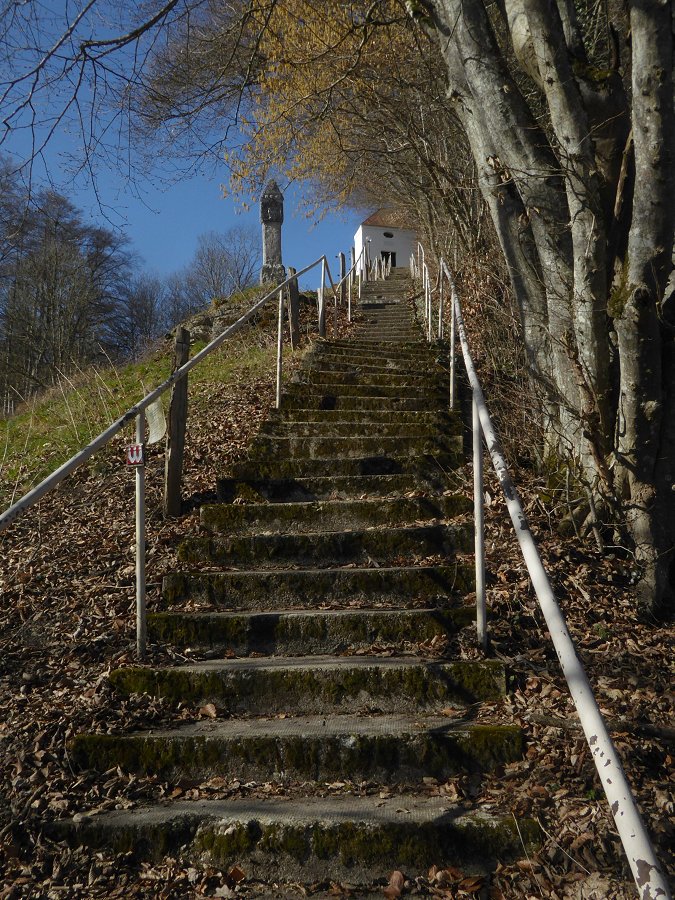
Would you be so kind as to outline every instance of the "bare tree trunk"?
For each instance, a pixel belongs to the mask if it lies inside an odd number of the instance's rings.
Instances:
[[[617,452],[628,502],[628,525],[635,542],[638,561],[644,566],[641,600],[657,612],[673,602],[673,541],[675,525],[671,484],[674,447],[663,440],[671,432],[673,368],[672,347],[664,356],[660,304],[672,266],[672,252],[675,221],[673,198],[675,187],[675,114],[673,108],[673,42],[671,6],[667,0],[645,0],[631,4],[633,103],[632,118],[635,155],[636,185],[625,278],[614,301],[620,358],[620,402]]]

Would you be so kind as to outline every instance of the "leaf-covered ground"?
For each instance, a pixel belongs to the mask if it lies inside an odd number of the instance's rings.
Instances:
[[[498,871],[488,880],[437,867],[414,879],[402,871],[367,891],[344,884],[278,885],[258,883],[236,866],[228,872],[190,867],[170,858],[155,866],[50,842],[43,832],[44,822],[80,813],[127,807],[149,799],[281,795],[306,792],[308,786],[294,783],[243,783],[218,776],[203,783],[171,783],[112,770],[103,777],[76,770],[68,756],[68,740],[80,731],[156,727],[179,716],[188,719],[222,714],[214,708],[175,708],[163,700],[135,696],[123,701],[108,686],[109,669],[134,661],[133,473],[122,465],[127,433],[14,525],[0,540],[0,898],[121,897],[165,898],[196,897],[405,896],[519,898],[627,898],[636,896],[611,819],[496,487],[490,482],[487,518],[491,652],[507,661],[514,676],[513,691],[504,702],[481,706],[474,714],[485,720],[521,723],[528,739],[525,759],[481,778],[465,776],[440,784],[428,778],[418,789],[453,800],[482,801],[515,816],[536,816],[546,833],[542,850]],[[618,547],[600,553],[590,539],[561,539],[555,530],[565,502],[533,479],[519,479],[543,556],[662,859],[673,869],[674,824],[673,629],[638,620],[631,597],[631,558]],[[228,365],[226,379],[202,380],[191,393],[184,517],[167,523],[160,514],[163,455],[152,449],[148,468],[148,577],[150,606],[157,602],[161,575],[175,568],[177,541],[198,527],[198,502],[213,495],[215,477],[243,451],[272,404],[274,367],[273,336],[260,346],[267,361]],[[396,792],[399,788],[345,780],[315,787],[319,794]],[[372,647],[374,654],[417,650],[435,657],[448,649],[437,641],[416,647]],[[478,655],[471,629],[459,636],[459,651],[467,657]],[[182,661],[172,650],[150,647],[150,662]],[[235,342],[223,352],[237,353]],[[463,713],[449,708],[448,717]]]

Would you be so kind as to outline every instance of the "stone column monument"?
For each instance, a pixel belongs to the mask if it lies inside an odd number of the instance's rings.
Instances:
[[[281,228],[283,221],[283,196],[275,181],[271,180],[265,186],[260,199],[260,215],[262,227],[263,262],[260,279],[261,284],[282,282],[286,277],[285,269],[282,263],[281,250]]]

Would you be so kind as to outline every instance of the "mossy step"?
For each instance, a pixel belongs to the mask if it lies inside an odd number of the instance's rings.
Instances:
[[[376,340],[352,337],[348,340],[342,341],[338,340],[327,342],[323,344],[318,343],[316,347],[328,346],[334,351],[342,350],[346,353],[368,353],[389,358],[416,358],[433,359],[435,354],[438,353],[438,348],[422,340],[410,342],[405,342],[398,348],[393,348],[389,342],[380,342]]]
[[[229,650],[242,657],[253,652],[289,656],[316,654],[332,654],[349,649],[362,649],[377,645],[401,644],[414,636],[415,641],[429,640],[439,635],[453,634],[475,621],[475,610],[467,606],[453,609],[362,609],[293,611],[184,613],[179,611],[152,613],[148,615],[148,633],[153,641],[183,647]]]
[[[162,599],[168,606],[188,600],[226,609],[273,609],[279,606],[311,608],[320,604],[352,601],[362,603],[441,602],[445,605],[474,588],[474,567],[460,560],[449,566],[269,570],[198,573],[170,573],[163,578]]]
[[[219,478],[217,482],[218,501],[227,503],[236,502],[307,502],[323,500],[354,500],[369,497],[383,497],[395,494],[405,494],[419,491],[442,492],[448,487],[445,479],[438,477],[422,478],[418,475],[401,475],[359,476],[340,476],[321,478],[275,479],[247,479]]]
[[[402,433],[396,435],[350,436],[333,435],[323,436],[269,435],[259,432],[248,450],[249,461],[274,461],[277,457],[284,460],[301,459],[316,459],[334,456],[343,459],[395,455],[399,457],[408,456],[417,457],[426,455],[455,453],[460,457],[463,447],[461,435],[435,435],[431,436]]]
[[[285,388],[285,393],[320,393],[331,396],[340,397],[352,396],[362,398],[380,398],[382,405],[387,406],[389,400],[408,399],[416,399],[427,404],[426,408],[441,404],[446,397],[445,385],[403,384],[399,385],[385,384],[351,383],[341,383],[335,375],[331,375],[331,379],[326,381],[319,380],[313,381],[303,379],[306,373],[297,373]]]
[[[314,346],[316,350],[321,351],[323,347],[330,352],[361,353],[369,352],[379,356],[390,358],[402,358],[398,354],[394,357],[391,346],[383,342],[381,349],[373,345],[373,340],[363,341],[350,337],[350,338],[327,340],[317,340]],[[442,352],[447,352],[447,345],[442,342],[429,343],[425,340],[412,342],[409,346],[402,347],[400,352],[404,357],[417,358],[432,358]]]
[[[226,869],[234,865],[241,867],[251,881],[327,881],[371,884],[374,879],[388,878],[393,869],[403,869],[410,878],[427,873],[431,865],[460,867],[464,872],[484,872],[517,857],[540,840],[539,828],[531,819],[502,817],[449,805],[445,798],[416,795],[396,795],[388,799],[349,796],[308,798],[291,802],[286,798],[180,801],[100,814],[51,824],[49,836],[68,839],[72,845],[104,848],[158,861],[168,854]]]
[[[295,423],[304,424],[352,423],[356,425],[366,424],[419,425],[436,425],[444,431],[456,431],[462,428],[459,417],[450,410],[440,409],[434,411],[412,410],[393,411],[376,409],[362,410],[337,409],[333,410],[309,409],[282,409],[272,411],[267,422],[291,425]]]
[[[447,349],[443,346],[425,344],[420,347],[416,344],[398,349],[396,353],[392,353],[392,348],[386,344],[381,347],[373,346],[372,341],[367,345],[362,346],[356,341],[346,344],[336,342],[316,343],[313,353],[321,357],[350,360],[356,364],[361,361],[390,366],[403,365],[411,367],[428,366],[447,360]]]
[[[389,344],[395,348],[408,346],[409,344],[416,343],[419,339],[412,335],[405,334],[388,336],[379,332],[373,333],[372,337],[368,337],[363,333],[357,333],[354,341],[358,341],[365,346],[372,344],[384,346]],[[391,352],[397,352],[394,348]]]
[[[471,499],[462,494],[452,494],[432,498],[424,496],[357,500],[332,500],[292,503],[210,504],[201,506],[200,521],[203,529],[215,534],[243,534],[261,531],[287,534],[362,528],[382,525],[391,526],[433,520],[448,520],[471,511],[473,504]]]
[[[522,758],[524,741],[521,729],[516,726],[492,726],[453,721],[441,716],[409,716],[365,717],[325,715],[274,719],[250,719],[192,723],[178,728],[120,736],[104,734],[80,734],[70,743],[70,757],[78,767],[102,772],[118,767],[126,772],[170,778],[185,777],[204,779],[217,775],[258,782],[283,779],[329,781],[348,776],[351,781],[375,780],[381,783],[415,782],[429,776],[443,780],[464,771],[487,771]]]
[[[278,417],[270,417],[262,426],[259,433],[268,436],[296,437],[303,436],[372,437],[377,436],[390,437],[402,434],[424,438],[444,437],[450,433],[461,434],[461,425],[455,420],[450,426],[450,419],[444,423],[437,417],[436,421],[422,422],[409,421],[405,422],[398,421],[376,422],[371,421],[359,422],[353,418],[344,422],[328,421],[294,422]]]
[[[230,537],[208,536],[189,538],[179,546],[178,556],[182,562],[192,565],[254,566],[265,567],[288,564],[305,565],[343,565],[351,562],[367,564],[370,560],[380,565],[388,563],[402,556],[415,558],[439,555],[450,558],[458,551],[471,551],[473,544],[473,530],[470,524],[454,524],[379,528],[346,531],[291,534],[256,534]]]
[[[445,474],[461,464],[463,457],[458,452],[446,453],[438,452],[420,456],[415,454],[406,456],[396,454],[349,457],[328,456],[320,458],[298,458],[294,459],[264,456],[250,457],[234,466],[233,476],[242,479],[330,477],[338,473],[349,476],[418,473],[423,477],[429,474]],[[340,448],[333,443],[331,449],[333,453],[338,453]]]
[[[437,375],[436,366],[422,363],[416,364],[412,363],[408,364],[400,361],[396,364],[384,362],[380,364],[372,362],[368,363],[352,360],[342,357],[338,357],[323,353],[323,354],[311,355],[304,361],[303,368],[308,370],[315,369],[353,375],[376,375],[380,376],[391,375],[410,377],[433,374]]]
[[[428,661],[418,657],[397,657],[312,656],[283,658],[273,657],[207,661],[171,668],[128,667],[111,671],[110,683],[123,694],[144,693],[190,704],[202,704],[213,701],[226,712],[270,715],[302,711],[307,714],[343,713],[358,708],[361,712],[403,713],[439,712],[449,704],[470,704],[503,696],[506,689],[505,665],[498,661]]]
[[[404,330],[402,329],[389,329],[370,326],[372,327],[357,330],[354,336],[356,340],[371,340],[381,342],[392,342],[404,344],[410,342],[415,342],[421,338],[421,331],[417,329]]]
[[[294,377],[294,383],[325,384],[345,386],[349,385],[372,386],[392,388],[415,387],[425,391],[446,390],[447,375],[441,371],[428,371],[421,374],[381,373],[345,371],[317,368],[321,364],[321,360],[315,360],[313,366],[305,368],[297,372]]]
[[[308,386],[288,384],[281,399],[282,409],[305,410],[361,410],[390,411],[394,413],[398,411],[420,411],[427,412],[436,409],[440,410],[447,409],[448,403],[447,398],[419,395],[412,397],[388,397],[353,395],[323,389],[313,389]]]
[[[390,313],[383,310],[371,311],[364,311],[361,306],[360,328],[356,331],[372,330],[376,331],[382,328],[387,329],[394,329],[410,331],[414,331],[419,338],[419,332],[417,328],[417,324],[408,313]]]

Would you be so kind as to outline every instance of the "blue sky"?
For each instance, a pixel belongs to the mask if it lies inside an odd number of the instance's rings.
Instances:
[[[99,171],[96,177],[96,192],[86,178],[59,180],[61,140],[57,137],[44,156],[54,188],[69,198],[89,220],[124,232],[130,241],[130,249],[140,257],[140,269],[165,277],[189,264],[195,251],[199,234],[210,231],[224,231],[233,226],[244,225],[260,228],[258,205],[245,212],[229,198],[224,198],[220,186],[228,173],[199,174],[163,184],[158,177],[138,179],[132,187],[118,173]],[[332,269],[336,254],[341,251],[348,255],[357,226],[372,210],[348,210],[340,214],[330,214],[319,221],[308,219],[302,209],[303,185],[294,183],[285,192],[284,223],[282,233],[282,254],[284,263],[301,269],[325,252]],[[313,287],[319,272],[308,275],[302,286]]]
[[[231,199],[222,197],[217,175],[212,178],[195,176],[161,190],[150,183],[143,184],[144,202],[131,196],[120,198],[119,207],[128,222],[125,230],[134,247],[144,259],[146,268],[161,275],[170,273],[188,263],[195,250],[198,236],[205,231],[223,231],[230,227],[242,224],[260,228],[258,207],[246,212],[237,212]],[[300,269],[325,252],[333,269],[333,260],[339,251],[349,253],[355,231],[368,212],[347,211],[342,215],[330,215],[315,224],[298,210],[302,197],[302,186],[295,184],[285,192],[284,221],[282,228],[282,254],[284,263]]]
[[[33,79],[21,80],[7,92],[5,114],[14,107],[20,111],[10,117],[12,127],[0,149],[20,163],[31,156],[32,136],[39,144],[51,133],[47,146],[37,159],[33,173],[38,184],[48,181],[76,205],[88,220],[124,231],[144,270],[164,276],[183,268],[192,259],[200,233],[226,230],[241,223],[260,228],[257,201],[248,212],[238,211],[232,199],[224,199],[219,185],[230,177],[225,164],[205,165],[203,174],[179,178],[165,176],[174,164],[166,147],[151,160],[151,178],[138,175],[134,184],[127,183],[126,177],[139,161],[126,145],[126,121],[123,115],[118,119],[114,88],[119,79],[112,75],[113,104],[99,106],[101,87],[94,96],[90,77],[78,85],[78,107],[71,106],[74,74],[63,76],[61,55],[76,52],[80,39],[126,31],[117,17],[113,0],[103,0],[80,23],[63,50],[46,63],[29,105],[25,93],[33,88]],[[343,215],[330,214],[315,224],[300,211],[304,188],[296,182],[285,192],[285,218],[282,235],[283,263],[300,269],[324,253],[332,264],[338,251],[349,252],[357,226],[372,210],[348,211]],[[36,46],[51,47],[68,21],[74,21],[76,5],[63,4],[63,0],[46,0],[41,5],[20,7],[15,34],[11,33],[7,53],[0,57],[0,81],[8,81],[22,72],[29,72],[39,55]],[[83,152],[84,141],[97,146],[92,162],[97,171],[94,186],[85,169],[72,181],[72,172],[82,167],[88,158]],[[113,57],[120,72],[132,71],[135,48],[128,48]],[[217,121],[212,124],[214,142],[219,138]],[[227,142],[241,140],[234,128]],[[32,38],[28,45],[23,31]]]

